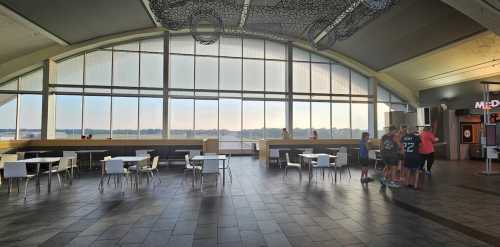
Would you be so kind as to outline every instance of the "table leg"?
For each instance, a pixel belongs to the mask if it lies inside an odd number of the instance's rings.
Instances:
[[[70,173],[69,184],[72,185],[73,173],[73,166],[74,162],[77,163],[73,160],[75,159],[70,158],[72,159],[70,159],[71,163],[70,162],[71,166]]]
[[[49,163],[49,167],[48,180],[48,191],[50,194],[51,190],[51,185],[52,169],[52,163]]]
[[[223,160],[223,186],[225,186],[225,169],[226,171],[225,166],[225,161],[227,160]]]
[[[310,160],[308,160],[308,164],[309,174],[309,184],[311,182],[312,176],[312,166]]]
[[[91,171],[92,167],[92,152],[89,152],[89,168]]]
[[[99,188],[98,188],[100,192],[103,192],[104,188],[103,190],[103,186],[105,173],[105,166],[106,162],[102,162],[101,169],[101,176],[99,186]]]
[[[37,163],[36,171],[37,175],[36,188],[37,192],[40,192],[40,163]]]

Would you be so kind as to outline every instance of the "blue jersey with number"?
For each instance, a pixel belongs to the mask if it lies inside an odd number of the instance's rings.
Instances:
[[[414,158],[419,157],[419,146],[421,142],[420,138],[418,135],[412,134],[408,134],[403,137],[402,136],[401,142],[405,156],[405,158]]]

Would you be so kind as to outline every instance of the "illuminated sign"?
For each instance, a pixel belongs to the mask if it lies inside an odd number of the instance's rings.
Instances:
[[[500,106],[500,100],[492,100],[488,102],[480,101],[475,103],[475,108],[478,109],[490,109],[495,108]]]

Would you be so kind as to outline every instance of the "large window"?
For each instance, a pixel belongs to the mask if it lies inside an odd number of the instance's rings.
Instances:
[[[408,112],[408,105],[399,97],[393,93],[383,87],[379,86],[377,89],[377,134],[379,138],[383,136],[387,131],[390,124],[390,119],[389,114],[393,111],[397,111]]]
[[[17,94],[0,94],[0,115],[2,119],[0,122],[0,140],[12,140],[16,138],[16,127],[17,119],[16,121],[17,111]]]
[[[84,98],[83,131],[83,135],[92,135],[94,139],[105,139],[110,138],[111,110],[111,97],[101,96],[85,96]]]
[[[56,95],[56,116],[55,127],[56,129],[55,138],[60,139],[79,139],[82,134],[82,96],[62,95]]]

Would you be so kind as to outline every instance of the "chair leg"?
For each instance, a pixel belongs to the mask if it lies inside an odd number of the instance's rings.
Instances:
[[[17,192],[20,193],[19,180],[19,178],[16,178],[16,180]]]
[[[28,184],[30,179],[28,178],[26,178],[25,186],[24,195],[24,200],[26,200],[27,196],[27,192]]]
[[[12,178],[8,178],[8,193],[12,192],[11,191],[12,185]]]
[[[56,173],[58,180],[59,188],[61,189],[62,188],[62,184],[61,177],[59,173],[60,172]]]
[[[349,176],[349,178],[353,178],[351,176],[350,168],[348,166],[347,168]]]

